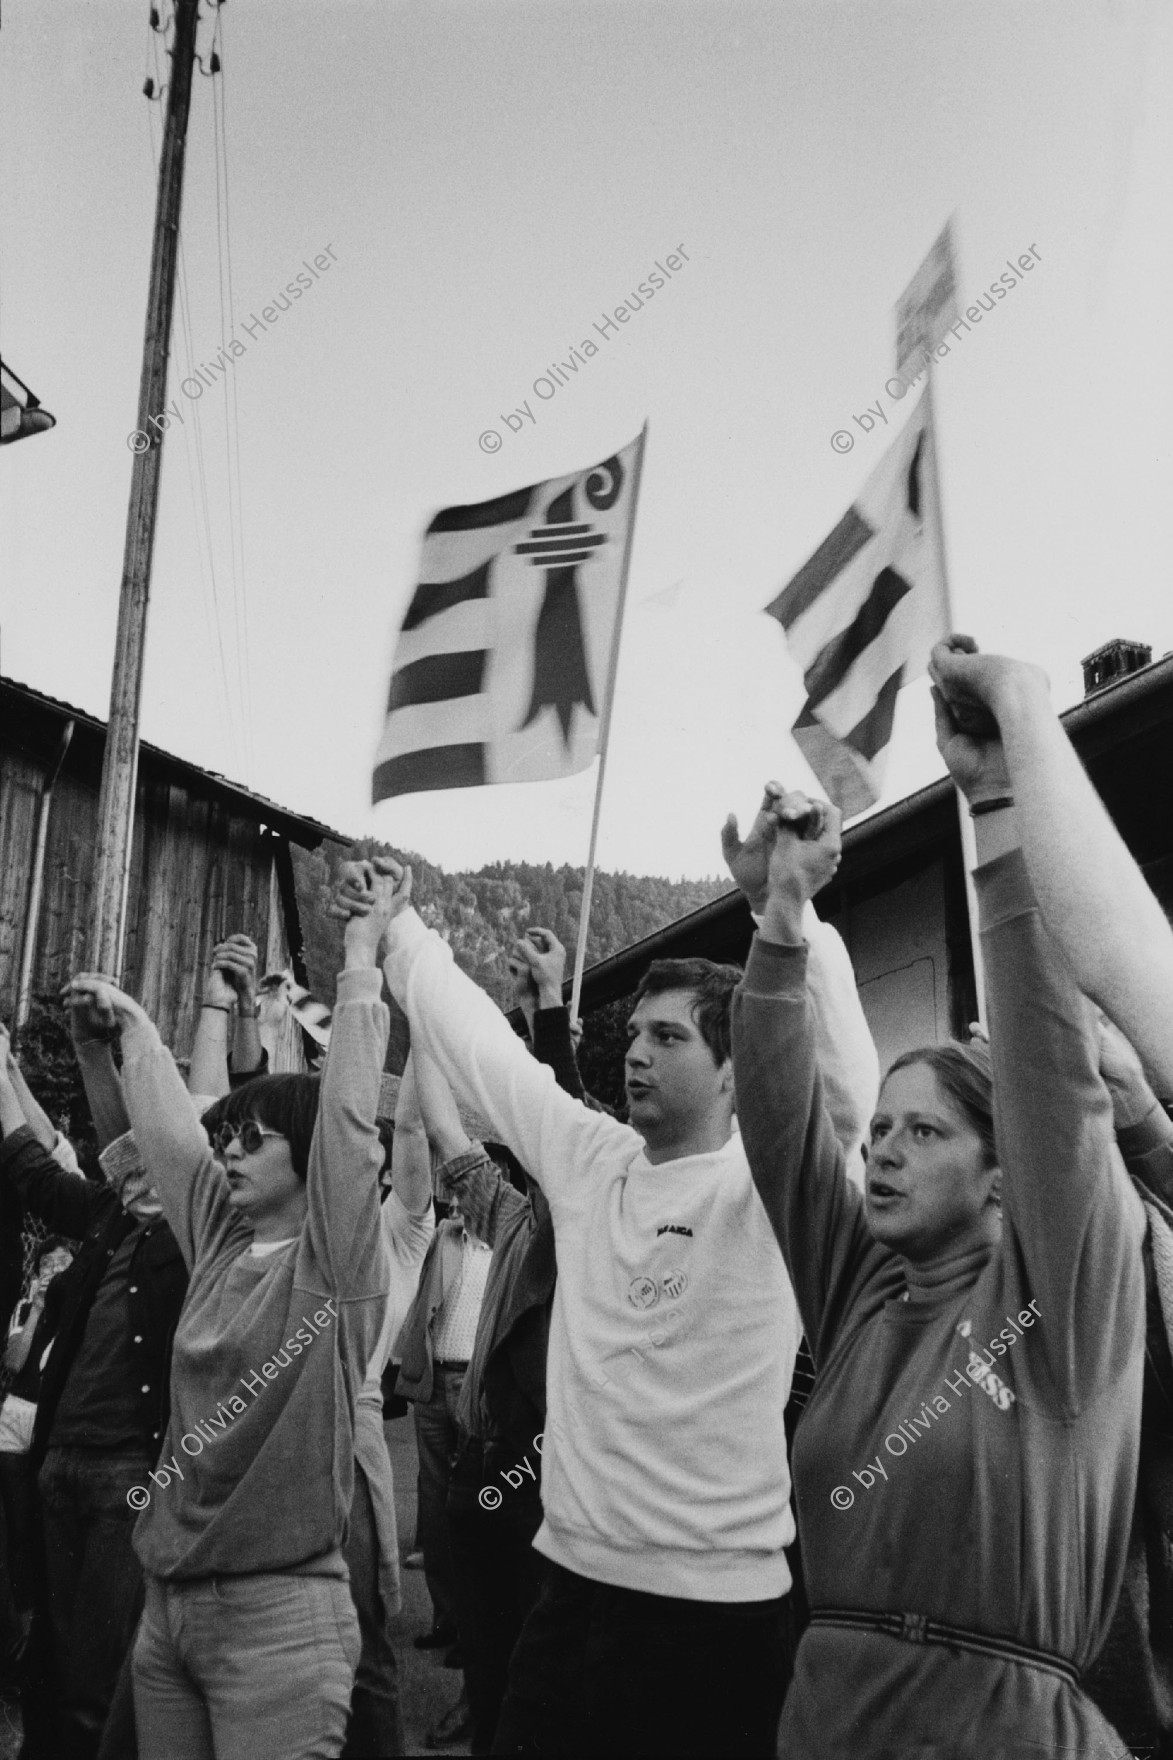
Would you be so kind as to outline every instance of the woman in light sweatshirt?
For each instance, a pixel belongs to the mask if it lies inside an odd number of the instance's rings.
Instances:
[[[172,1352],[171,1423],[150,1485],[127,1487],[128,1503],[142,1510],[134,1541],[147,1577],[146,1606],[134,1656],[136,1722],[141,1760],[322,1760],[341,1751],[360,1641],[342,1548],[353,1488],[355,1407],[384,1317],[388,1280],[380,1229],[378,1178],[383,1156],[375,1121],[388,1025],[376,955],[396,904],[395,881],[367,870],[369,913],[348,922],[328,1059],[319,1090],[311,1077],[263,1081],[253,1117],[224,1131],[223,1164],[215,1160],[175,1066],[140,1005],[99,978],[75,978],[72,990],[110,1012],[122,1029],[124,1095],[134,1135],[192,1275]]]
[[[735,1007],[733,1045],[739,1107],[749,1164],[790,1270],[817,1369],[815,1388],[796,1437],[793,1468],[812,1621],[801,1642],[779,1738],[786,1760],[1038,1760],[1056,1754],[1080,1760],[1123,1754],[1123,1746],[1078,1682],[1103,1640],[1122,1575],[1137,1468],[1144,1337],[1140,1209],[1113,1151],[1113,1122],[1089,1010],[1042,926],[1017,843],[1014,808],[995,717],[1004,704],[985,703],[991,738],[964,734],[939,700],[937,733],[944,757],[975,815],[993,1083],[976,1048],[933,1047],[901,1057],[886,1078],[872,1125],[865,1197],[842,1178],[842,1157],[824,1111],[805,984],[800,908],[839,842],[836,816],[824,807],[796,834],[811,805],[779,791],[766,802],[776,821],[767,903]]]

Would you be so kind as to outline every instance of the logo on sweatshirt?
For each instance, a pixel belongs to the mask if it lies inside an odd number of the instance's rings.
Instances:
[[[657,1229],[657,1237],[667,1233],[680,1235],[692,1238],[693,1232],[691,1228],[683,1225],[660,1225]]]
[[[667,1296],[674,1300],[682,1295],[687,1286],[687,1278],[685,1272],[681,1269],[674,1269],[665,1274],[662,1280],[662,1289]]]
[[[643,1274],[633,1279],[629,1285],[628,1300],[636,1309],[647,1310],[654,1306],[659,1298],[659,1288],[655,1279]]]

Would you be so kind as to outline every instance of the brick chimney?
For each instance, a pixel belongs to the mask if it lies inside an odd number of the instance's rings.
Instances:
[[[1115,637],[1082,660],[1085,699],[1112,683],[1149,665],[1152,658],[1152,650],[1150,645]]]

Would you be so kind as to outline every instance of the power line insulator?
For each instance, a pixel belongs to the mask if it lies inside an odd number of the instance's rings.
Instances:
[[[221,71],[221,63],[218,55],[213,49],[210,59],[210,71],[213,76]]]
[[[143,92],[144,96],[149,100],[153,100],[155,95],[155,86],[153,78],[149,77],[144,81]]]
[[[158,31],[160,23],[160,17],[158,9],[152,6],[149,12],[149,22],[152,29]]]

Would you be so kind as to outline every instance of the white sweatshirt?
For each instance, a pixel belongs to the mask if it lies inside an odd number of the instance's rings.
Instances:
[[[784,1550],[795,1538],[783,1420],[801,1328],[790,1282],[736,1131],[721,1150],[651,1166],[635,1130],[570,1098],[526,1050],[493,1002],[456,968],[446,944],[410,910],[393,920],[386,974],[392,992],[459,1098],[479,1109],[546,1192],[555,1228],[558,1272],[549,1343],[546,1432],[541,1447],[544,1521],[534,1543],[543,1554],[583,1577],[649,1593],[707,1601],[755,1601],[783,1595],[791,1584]],[[838,1127],[848,1137],[859,1136],[875,1102],[876,1062],[843,943],[811,914],[810,981]]]

